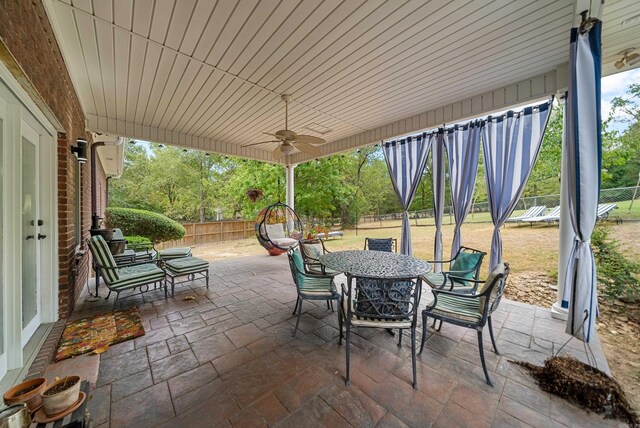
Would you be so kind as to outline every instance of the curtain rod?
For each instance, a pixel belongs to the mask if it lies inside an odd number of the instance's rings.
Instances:
[[[501,121],[505,118],[512,117],[517,117],[523,114],[527,115],[532,113],[534,111],[543,111],[550,107],[555,97],[552,95],[549,100],[534,106],[529,106],[517,111],[509,110],[497,116],[490,115],[483,119],[477,118],[465,123],[457,124],[447,127],[443,122],[443,125],[432,131],[426,132],[397,139],[386,141],[382,140],[382,145],[394,144],[398,143],[401,144],[415,140],[420,141],[429,136],[441,133],[450,133],[460,129],[465,130],[471,127],[482,126],[488,121]]]

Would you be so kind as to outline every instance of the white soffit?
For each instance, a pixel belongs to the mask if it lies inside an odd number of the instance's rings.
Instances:
[[[219,0],[45,0],[46,7],[91,130],[274,162],[269,147],[241,149],[241,145],[264,140],[263,131],[273,132],[284,127],[283,108],[279,93],[293,94],[289,122],[291,130],[316,135],[305,126],[316,124],[332,130],[320,136],[329,142],[320,149],[326,155],[374,142],[384,130],[397,128],[409,132],[432,120],[436,123],[463,116],[465,111],[481,113],[547,96],[557,91],[556,67],[567,62],[573,0],[503,1],[475,0],[434,1],[334,0]],[[612,74],[617,53],[627,47],[640,47],[640,25],[622,26],[622,20],[640,12],[640,2],[633,0],[607,1],[603,18],[604,74]],[[288,160],[299,162],[309,159],[298,153]]]

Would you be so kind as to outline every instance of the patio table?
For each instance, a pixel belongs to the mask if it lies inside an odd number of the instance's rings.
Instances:
[[[379,278],[391,279],[398,278],[411,278],[423,276],[431,271],[431,265],[427,262],[411,256],[388,252],[365,250],[349,250],[329,253],[319,256],[319,261],[326,267],[339,272],[343,272],[349,275],[360,277]]]

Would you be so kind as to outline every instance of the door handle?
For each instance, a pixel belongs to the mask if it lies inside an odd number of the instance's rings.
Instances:
[[[28,235],[26,238],[26,240],[34,239],[36,237],[33,235]]]
[[[46,238],[46,235],[45,235],[38,233],[38,237],[37,235],[38,240],[41,240]]]

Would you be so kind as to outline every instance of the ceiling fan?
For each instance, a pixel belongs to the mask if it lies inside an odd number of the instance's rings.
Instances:
[[[247,147],[271,143],[280,143],[277,148],[273,151],[273,156],[275,160],[281,160],[284,155],[291,154],[296,149],[304,153],[314,156],[321,156],[321,151],[313,145],[324,144],[326,141],[324,139],[309,135],[298,134],[288,129],[288,105],[292,98],[287,93],[280,96],[285,103],[285,129],[278,131],[274,134],[266,132],[263,133],[275,138],[274,140],[264,141],[244,145],[241,147]]]

